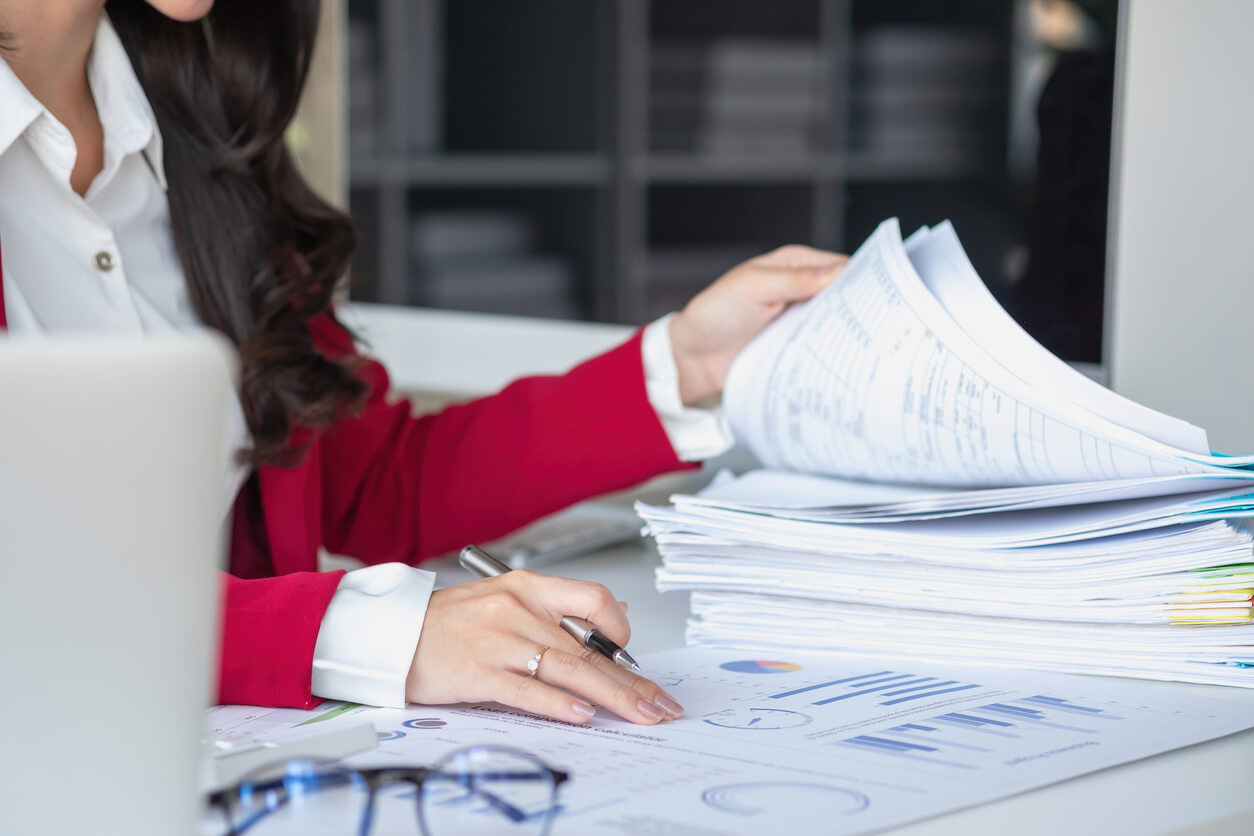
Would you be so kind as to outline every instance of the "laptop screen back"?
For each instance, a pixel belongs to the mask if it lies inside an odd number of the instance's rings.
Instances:
[[[0,552],[5,574],[0,586],[0,832],[9,833],[169,834],[194,832],[199,800],[195,790],[203,711],[211,697],[224,523],[221,511],[225,418],[233,389],[230,352],[208,336],[136,341],[0,340]]]

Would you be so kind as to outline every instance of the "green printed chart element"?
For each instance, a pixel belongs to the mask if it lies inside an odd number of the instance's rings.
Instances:
[[[299,726],[305,726],[338,717],[350,712],[355,709],[360,707],[360,704],[346,703],[337,707],[328,710],[310,719],[296,725]]]
[[[723,663],[719,666],[723,669],[733,672],[759,674],[796,672],[801,670],[802,666],[787,662],[764,660],[740,660]]]

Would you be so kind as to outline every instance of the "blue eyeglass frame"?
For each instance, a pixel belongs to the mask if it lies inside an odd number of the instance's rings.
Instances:
[[[355,783],[363,785],[367,795],[357,836],[368,836],[372,825],[375,797],[380,790],[396,784],[411,784],[420,795],[428,779],[435,775],[450,779],[465,787],[468,775],[495,780],[533,780],[539,776],[551,781],[554,793],[572,777],[568,772],[552,768],[529,753],[503,746],[475,746],[453,751],[434,766],[408,767],[350,768],[331,762],[303,759],[287,763],[305,763],[314,769],[328,770],[303,776],[284,774],[262,781],[245,780],[234,786],[213,792],[207,798],[209,806],[220,810],[230,830],[223,836],[242,836],[265,817],[281,809],[290,798],[289,783],[299,779],[303,790],[314,792]],[[531,761],[536,767],[535,771],[451,773],[440,768],[441,763],[478,751],[501,753]],[[271,800],[252,817],[236,823],[232,803],[245,791],[268,794]],[[474,786],[474,793],[515,824],[527,821],[528,814],[493,793]],[[425,836],[431,836],[420,812],[415,816],[420,832]],[[552,821],[551,814],[541,834],[547,833]],[[279,768],[283,764],[274,764],[262,770]]]

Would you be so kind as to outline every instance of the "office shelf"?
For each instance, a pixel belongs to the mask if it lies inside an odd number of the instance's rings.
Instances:
[[[975,256],[981,272],[995,281],[1019,232],[1024,201],[1006,172],[1013,4],[973,0],[943,4],[917,0],[533,0],[349,0],[350,200],[362,234],[354,296],[370,301],[498,307],[508,302],[495,275],[511,262],[541,291],[562,294],[546,310],[594,320],[635,324],[674,307],[744,255],[792,241],[841,250],[857,244],[873,214],[954,219],[961,230],[975,224],[990,244]],[[429,231],[442,230],[462,243],[451,250]],[[464,292],[441,291],[466,275]],[[485,254],[463,242],[483,241]]]
[[[351,160],[351,182],[355,185],[383,185],[403,183],[415,186],[543,186],[602,185],[609,180],[613,172],[611,161],[607,157],[593,154],[445,154],[423,157],[390,156],[358,157]]]
[[[737,155],[701,154],[676,152],[652,154],[635,160],[632,169],[637,178],[654,183],[810,183],[817,179],[838,177],[842,172],[841,161],[834,155],[823,155],[808,153],[793,155],[767,155],[759,154]]]

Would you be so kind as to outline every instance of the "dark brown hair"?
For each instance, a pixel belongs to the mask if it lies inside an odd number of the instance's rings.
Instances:
[[[185,24],[167,19],[142,0],[109,0],[106,7],[151,103],[162,134],[172,229],[193,306],[204,324],[226,335],[240,350],[243,406],[255,444],[241,456],[253,464],[293,464],[303,451],[289,448],[294,426],[322,429],[360,408],[368,386],[354,374],[352,358],[332,359],[317,351],[309,330],[309,319],[330,312],[335,283],[345,274],[356,240],[349,218],[316,195],[297,171],[282,138],[295,113],[306,78],[318,21],[319,0],[218,0],[206,20]]]

